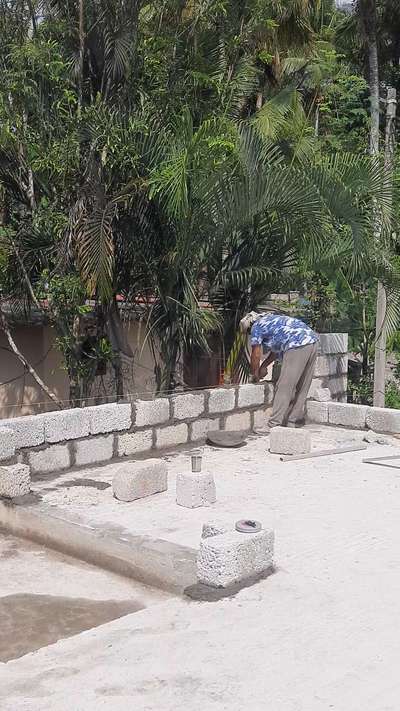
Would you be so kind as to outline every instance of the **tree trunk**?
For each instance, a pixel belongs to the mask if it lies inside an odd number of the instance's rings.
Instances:
[[[373,404],[377,407],[384,407],[385,403],[385,381],[386,359],[386,309],[387,301],[386,292],[383,284],[379,281],[377,299],[376,328],[375,361],[374,368],[374,395]],[[386,121],[385,144],[385,163],[384,180],[388,184],[390,195],[392,192],[394,162],[395,140],[396,100],[396,89],[389,87],[387,91]]]
[[[0,320],[1,326],[6,336],[11,349],[39,386],[46,394],[57,406],[61,410],[63,406],[61,401],[57,397],[45,384],[38,374],[19,350],[12,336],[5,314],[0,307]]]

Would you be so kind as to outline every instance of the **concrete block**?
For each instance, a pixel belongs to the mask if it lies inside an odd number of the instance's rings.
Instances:
[[[253,430],[262,430],[268,427],[269,419],[272,411],[272,407],[268,407],[255,411],[253,414]]]
[[[135,401],[136,413],[135,423],[137,427],[158,424],[165,422],[169,419],[170,404],[168,398],[157,398],[153,400],[139,400]]]
[[[309,430],[283,427],[272,427],[270,435],[270,452],[273,453],[289,455],[305,454],[311,452],[311,434]]]
[[[204,393],[194,393],[196,394],[187,393],[185,394],[177,395],[171,398],[173,405],[173,417],[180,420],[184,420],[197,417],[203,413],[205,408],[205,398]]]
[[[328,418],[329,424],[345,426],[355,429],[364,429],[366,425],[366,416],[369,409],[368,406],[334,402],[328,404],[329,411]]]
[[[331,393],[329,388],[323,387],[319,384],[319,379],[315,379],[317,380],[312,382],[308,396],[309,398],[319,402],[328,402],[331,398]]]
[[[336,400],[340,400],[343,396],[345,402],[347,399],[347,374],[345,375],[340,375],[336,377],[331,377],[326,379],[326,385],[329,389],[331,394],[331,399]]]
[[[210,413],[214,413],[225,412],[234,409],[235,405],[235,388],[217,388],[209,391],[209,403],[208,408]]]
[[[190,437],[191,441],[197,441],[205,439],[207,436],[208,431],[219,430],[220,428],[220,422],[219,418],[217,419],[200,419],[192,423]]]
[[[265,388],[264,384],[243,384],[238,387],[238,407],[250,407],[264,404],[265,398]]]
[[[162,460],[154,459],[149,459],[143,462],[128,462],[120,465],[117,469],[112,483],[113,493],[116,498],[122,501],[128,502],[153,495],[160,492],[166,491],[168,487],[168,478],[167,465]]]
[[[34,415],[7,419],[0,421],[0,427],[9,429],[14,432],[16,449],[27,447],[32,447],[40,445],[44,443],[44,419],[43,415]]]
[[[230,431],[245,431],[251,429],[251,417],[249,412],[240,412],[242,413],[237,413],[227,416],[225,424],[225,430]]]
[[[369,407],[367,411],[366,416],[366,426],[376,432],[383,432],[396,434],[400,432],[400,410],[385,408]]]
[[[118,435],[118,456],[131,456],[151,449],[153,441],[153,433],[151,429],[144,430],[134,433],[129,433]]]
[[[197,574],[199,582],[217,588],[226,588],[267,571],[273,566],[274,540],[274,532],[269,530],[263,530],[254,534],[241,533],[234,531],[206,538],[201,540],[197,564]]]
[[[95,437],[89,437],[86,439],[76,443],[76,449],[75,462],[77,466],[92,464],[109,460],[113,455],[113,445],[114,437],[113,433],[108,435]]]
[[[13,499],[18,496],[22,496],[28,494],[30,490],[30,471],[29,466],[19,463],[14,465],[4,467],[0,467],[0,496]]]
[[[306,409],[307,419],[311,422],[323,424],[328,424],[328,403],[324,402],[319,402],[308,400],[306,404]]]
[[[213,475],[208,472],[191,473],[178,474],[176,481],[176,501],[178,505],[189,508],[195,508],[203,506],[209,506],[216,502],[216,489]]]
[[[15,435],[12,429],[0,427],[0,460],[4,460],[8,459],[13,456],[14,456],[16,447],[15,444]]]
[[[320,344],[320,352],[326,354],[335,354],[337,353],[342,354],[348,352],[348,333],[332,333],[328,334],[319,334]]]
[[[156,448],[159,449],[166,447],[170,447],[188,442],[188,428],[187,424],[183,423],[181,424],[173,425],[162,428],[156,430]]]
[[[271,382],[265,382],[264,385],[265,392],[264,397],[264,404],[266,405],[270,405],[273,403],[274,395],[274,389],[275,391],[274,384]]]
[[[317,356],[317,359],[314,374],[315,377],[324,377],[346,375],[348,367],[348,360],[347,356],[323,355]]]
[[[131,403],[109,403],[101,405],[85,408],[90,418],[90,434],[100,434],[130,429],[132,421]]]
[[[58,445],[54,446],[51,446],[43,450],[37,451],[32,451],[28,453],[28,463],[31,469],[32,473],[49,473],[69,468],[71,466],[70,453],[68,445]]]
[[[76,408],[68,410],[53,412],[44,415],[45,431],[45,442],[54,443],[62,441],[76,439],[88,436],[90,431],[90,417],[86,408]]]
[[[202,529],[202,538],[207,538],[226,533],[233,530],[233,525],[230,526],[226,523],[214,520],[203,524]]]

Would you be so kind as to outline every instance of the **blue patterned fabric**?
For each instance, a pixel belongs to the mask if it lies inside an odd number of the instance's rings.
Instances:
[[[315,343],[319,340],[317,334],[301,320],[286,316],[271,314],[267,314],[260,317],[253,325],[251,331],[251,346],[262,345],[265,352],[273,351],[281,358],[284,353],[288,350]]]

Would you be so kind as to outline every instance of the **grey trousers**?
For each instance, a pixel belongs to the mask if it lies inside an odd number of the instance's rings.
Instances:
[[[305,419],[305,403],[312,382],[318,350],[318,343],[308,345],[288,350],[283,356],[280,375],[276,387],[271,417],[268,426],[272,427],[284,424],[300,422]]]

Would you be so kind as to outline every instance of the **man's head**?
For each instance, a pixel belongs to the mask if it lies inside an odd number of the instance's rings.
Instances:
[[[240,323],[240,331],[245,334],[249,332],[254,323],[260,318],[260,314],[254,311],[247,313],[241,320]]]

